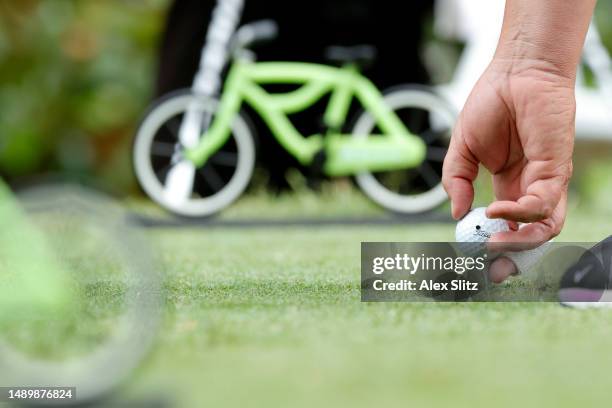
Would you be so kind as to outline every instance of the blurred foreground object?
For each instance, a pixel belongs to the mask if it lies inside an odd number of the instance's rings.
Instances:
[[[124,380],[147,354],[157,332],[162,304],[161,284],[147,245],[130,224],[127,213],[117,204],[100,194],[76,186],[54,185],[31,188],[14,197],[4,184],[0,184],[0,223],[3,227],[0,233],[0,311],[0,386],[23,387],[59,386],[76,388],[76,400],[61,403],[82,403],[102,398]]]

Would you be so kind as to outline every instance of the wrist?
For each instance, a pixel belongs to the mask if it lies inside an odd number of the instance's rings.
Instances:
[[[569,66],[564,63],[560,63],[553,60],[544,55],[533,53],[526,53],[521,50],[511,49],[498,49],[494,57],[489,66],[488,71],[492,72],[499,78],[528,78],[546,81],[557,84],[564,87],[574,88],[576,79],[576,67]]]
[[[501,70],[510,75],[518,75],[534,73],[543,74],[556,78],[563,79],[572,83],[575,82],[577,68],[580,58],[558,52],[549,48],[541,48],[532,44],[527,40],[512,39],[507,41],[500,42],[494,56],[492,64],[497,70]]]
[[[502,30],[495,58],[508,63],[520,72],[525,69],[549,73],[557,77],[563,77],[574,81],[578,64],[581,58],[582,48],[595,4],[595,0],[568,1],[564,0],[506,0],[506,5]]]

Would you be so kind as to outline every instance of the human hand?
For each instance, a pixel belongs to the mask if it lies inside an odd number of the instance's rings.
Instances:
[[[560,233],[565,219],[568,183],[571,176],[575,113],[574,87],[577,67],[580,61],[585,37],[597,0],[574,2],[562,0],[506,0],[503,25],[494,58],[469,97],[455,129],[443,171],[443,183],[451,199],[453,216],[458,219],[467,212],[472,203],[474,194],[472,184],[481,162],[492,174],[496,201],[487,208],[487,216],[508,219],[511,231],[494,235],[491,240],[494,245],[518,244],[509,249],[534,248]],[[501,258],[490,267],[512,264],[507,258]],[[519,230],[517,222],[530,223]]]
[[[470,210],[474,196],[473,183],[480,163],[493,174],[495,201],[487,209],[487,217],[508,219],[511,231],[495,234],[490,241],[503,249],[515,250],[533,248],[549,240],[561,231],[565,219],[568,182],[571,176],[575,113],[574,79],[556,72],[554,68],[545,63],[531,60],[494,60],[474,88],[457,122],[443,169],[443,182],[452,202],[452,216],[458,220]],[[518,230],[516,222],[529,223]]]

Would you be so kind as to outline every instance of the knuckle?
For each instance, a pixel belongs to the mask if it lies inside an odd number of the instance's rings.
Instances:
[[[548,231],[548,235],[550,235],[547,240],[549,240],[558,236],[561,232],[564,224],[564,220],[559,220],[549,219],[546,223],[546,224]]]
[[[554,209],[551,205],[547,204],[543,204],[540,210],[538,215],[540,219],[547,219],[551,217],[553,213]]]
[[[552,231],[552,237],[550,238],[553,238],[557,236],[561,233],[563,226],[564,223],[562,222],[553,222]]]
[[[560,180],[561,186],[562,189],[566,189],[570,182],[571,178],[573,174],[573,163],[574,162],[570,161],[564,166],[564,168],[560,175],[558,176]]]

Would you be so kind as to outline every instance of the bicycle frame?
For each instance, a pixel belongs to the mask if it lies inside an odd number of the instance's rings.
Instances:
[[[324,173],[333,176],[354,174],[363,171],[377,171],[416,167],[424,160],[426,148],[421,139],[411,133],[392,110],[387,107],[381,94],[372,82],[361,75],[352,64],[341,68],[315,64],[275,62],[254,63],[245,61],[236,61],[230,69],[214,121],[195,147],[185,151],[185,156],[200,168],[224,144],[231,134],[231,125],[244,102],[251,106],[264,120],[281,145],[303,165],[311,164],[316,154],[321,151],[325,152]],[[324,115],[324,122],[329,130],[325,135],[317,134],[305,138],[290,121],[287,115],[307,109],[328,93],[332,93]],[[371,114],[383,134],[376,137],[354,137],[339,132],[345,123],[353,97],[357,99],[364,109]],[[296,90],[281,94],[269,94],[261,86],[268,84],[289,84],[302,85]]]

